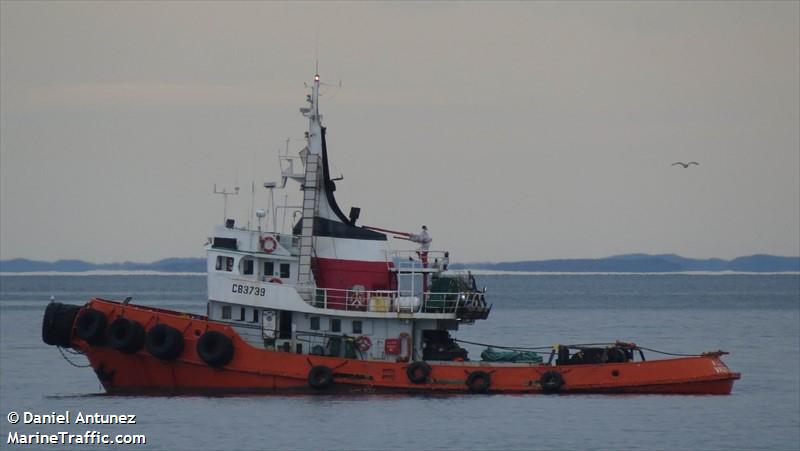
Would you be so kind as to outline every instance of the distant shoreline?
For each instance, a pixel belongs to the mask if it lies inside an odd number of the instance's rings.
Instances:
[[[616,276],[620,275],[631,276],[670,276],[679,275],[702,276],[751,275],[755,276],[800,275],[800,271],[753,272],[741,271],[690,271],[668,272],[542,272],[520,271],[503,271],[459,269],[452,272],[464,273],[468,271],[477,276],[600,276]],[[77,277],[98,276],[179,276],[204,277],[208,274],[204,272],[169,272],[147,271],[108,271],[98,270],[96,271],[82,271],[60,272],[56,271],[24,272],[0,272],[0,277],[8,277],[17,276],[22,277],[45,276],[73,276]]]
[[[92,270],[88,271],[40,271],[18,272],[0,272],[0,277],[20,276],[24,277],[37,276],[207,276],[206,272],[181,272],[159,271],[125,271],[103,270]]]
[[[728,260],[713,258],[700,259],[683,257],[675,254],[626,254],[594,259],[561,259],[494,262],[452,262],[449,267],[453,270],[468,270],[496,274],[663,274],[699,273],[800,273],[800,257],[759,254],[739,257]],[[38,261],[18,258],[9,260],[0,260],[0,274],[67,274],[76,273],[107,274],[205,274],[208,268],[206,258],[170,258],[148,263],[127,262],[115,263],[93,263],[79,260]]]

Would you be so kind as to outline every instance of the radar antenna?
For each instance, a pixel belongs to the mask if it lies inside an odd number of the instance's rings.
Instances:
[[[213,194],[217,194],[222,195],[224,199],[223,222],[224,224],[227,219],[227,213],[228,195],[238,195],[240,188],[237,182],[237,186],[235,186],[233,191],[227,191],[226,187],[218,191],[216,183],[214,186]]]

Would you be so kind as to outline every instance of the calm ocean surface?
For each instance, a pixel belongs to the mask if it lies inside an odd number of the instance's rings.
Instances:
[[[147,434],[147,445],[127,449],[526,449],[762,449],[797,450],[800,446],[800,276],[796,275],[587,275],[479,276],[479,285],[487,285],[494,308],[489,319],[459,330],[457,338],[503,345],[533,346],[623,340],[666,351],[690,353],[721,349],[731,352],[724,362],[743,375],[730,396],[580,395],[565,396],[509,395],[418,396],[376,395],[347,396],[125,397],[104,395],[92,369],[71,367],[54,348],[41,342],[41,317],[51,294],[60,302],[82,304],[91,296],[119,299],[133,295],[133,302],[198,313],[205,313],[205,278],[197,276],[0,276],[0,449],[24,448],[6,443],[9,432],[21,433],[98,430],[103,433]],[[68,411],[137,414],[137,425],[82,425],[54,426],[12,425],[5,419],[9,411],[43,413]],[[469,347],[471,357],[478,358],[481,348]],[[69,356],[78,363],[86,363],[82,356]]]

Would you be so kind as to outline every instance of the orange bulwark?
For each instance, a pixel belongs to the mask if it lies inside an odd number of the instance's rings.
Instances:
[[[82,308],[54,303],[49,306],[43,322],[43,339],[48,343],[77,349],[86,355],[104,387],[109,393],[240,393],[244,392],[325,391],[363,392],[376,391],[472,393],[656,393],[669,394],[729,394],[740,374],[731,372],[719,357],[724,353],[710,353],[699,356],[634,362],[570,365],[453,361],[437,361],[397,362],[321,356],[256,348],[244,341],[226,324],[210,321],[204,316],[195,315],[98,299],[93,299]],[[78,323],[85,338],[77,337]]]

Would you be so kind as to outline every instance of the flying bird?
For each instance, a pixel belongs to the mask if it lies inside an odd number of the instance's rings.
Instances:
[[[687,163],[681,162],[676,162],[671,165],[672,166],[681,165],[683,168],[687,168],[691,165],[698,165],[699,167],[699,163],[694,161],[692,161]]]

